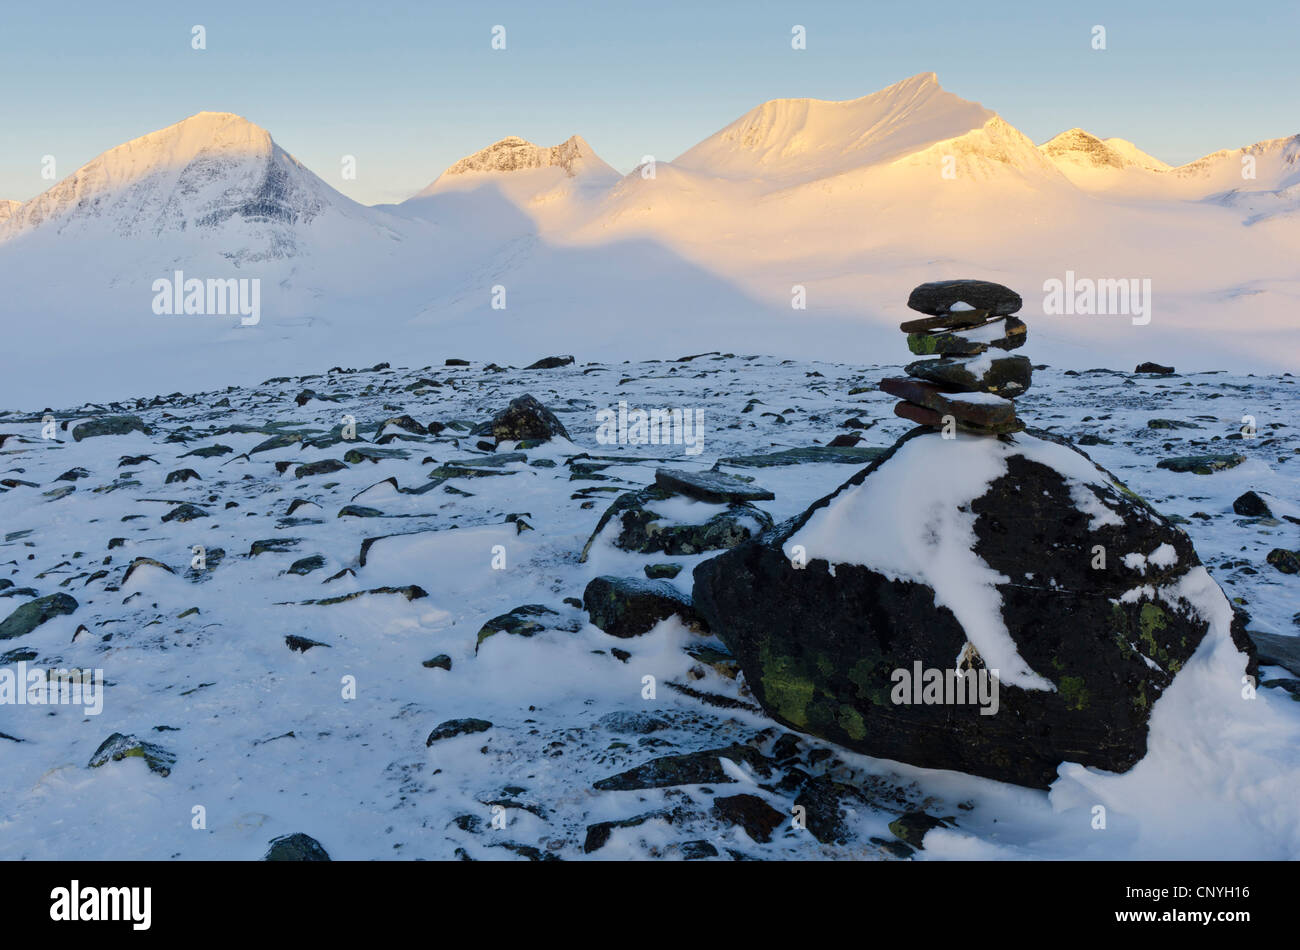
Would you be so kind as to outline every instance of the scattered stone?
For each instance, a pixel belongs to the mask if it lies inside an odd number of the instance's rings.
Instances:
[[[524,395],[511,401],[508,406],[489,421],[477,427],[471,433],[475,435],[490,435],[498,442],[533,439],[548,440],[556,437],[569,438],[567,430],[554,414],[531,395]]]
[[[285,643],[291,651],[304,653],[313,647],[329,647],[330,645],[319,641],[296,635],[287,635],[285,638]]]
[[[203,508],[190,503],[182,503],[175,506],[162,516],[161,521],[170,522],[186,523],[201,518],[208,517],[208,513]]]
[[[324,556],[316,554],[298,560],[293,563],[286,573],[302,576],[308,575],[314,571],[323,568],[326,563]]]
[[[732,796],[715,798],[712,810],[714,816],[724,821],[740,826],[751,839],[759,843],[766,843],[770,841],[772,832],[784,822],[784,816],[769,805],[764,799],[752,794],[740,794]]]
[[[671,579],[676,577],[682,569],[682,565],[671,563],[662,563],[660,564],[649,564],[644,567],[644,572],[647,578],[653,580]]]
[[[295,833],[273,839],[263,859],[264,861],[327,862],[331,860],[327,852],[317,840],[303,833]]]
[[[737,745],[689,753],[664,756],[594,783],[593,788],[602,791],[629,791],[699,784],[727,784],[735,782],[719,762],[724,758],[733,763],[746,765],[761,777],[769,777],[772,771],[770,763],[752,747]]]
[[[1175,457],[1161,460],[1157,463],[1157,467],[1175,472],[1205,475],[1235,467],[1247,460],[1243,454],[1205,454],[1191,456]]]
[[[300,543],[301,539],[297,538],[280,537],[255,540],[251,546],[248,556],[255,557],[264,553],[286,553],[290,551]]]
[[[1300,572],[1300,552],[1281,548],[1277,548],[1270,551],[1267,557],[1267,562],[1281,572],[1285,574],[1294,575]]]
[[[88,764],[89,768],[97,768],[111,761],[115,762],[130,757],[142,757],[150,770],[164,777],[168,776],[176,761],[176,755],[157,745],[141,740],[131,735],[114,733],[103,742],[92,756]]]
[[[921,812],[908,812],[889,824],[889,830],[902,841],[911,847],[919,850],[923,848],[923,839],[928,832],[938,827],[949,827],[952,823]]]
[[[630,638],[647,632],[665,618],[676,614],[688,623],[697,621],[689,598],[668,582],[606,576],[601,576],[592,580],[584,591],[583,602],[593,624],[608,634],[622,638]]]
[[[1143,362],[1135,367],[1134,374],[1143,374],[1169,375],[1175,373],[1175,368],[1171,366],[1164,366],[1160,364],[1152,362]]]
[[[216,444],[209,446],[193,450],[182,455],[181,458],[192,457],[190,456],[205,458],[218,457],[230,453],[234,450],[229,446],[221,444]]]
[[[1233,502],[1233,510],[1236,514],[1247,517],[1255,517],[1272,518],[1272,513],[1266,502],[1256,492],[1252,490],[1244,493]]]
[[[190,468],[183,468],[169,472],[165,479],[165,484],[182,483],[192,480],[202,480],[198,473],[194,470]]]
[[[526,370],[549,369],[557,368],[573,364],[575,361],[573,356],[554,356],[541,359],[524,368]]]
[[[326,459],[300,465],[294,471],[295,478],[300,478],[332,473],[347,470],[348,466],[345,462],[337,459]]]
[[[422,662],[423,667],[432,669],[438,668],[450,671],[452,667],[452,659],[446,654],[440,654],[430,659]]]
[[[124,587],[134,574],[140,569],[144,567],[150,567],[158,569],[170,574],[175,574],[174,570],[164,563],[152,558],[142,556],[134,558],[129,566],[123,578],[122,583]]]
[[[140,432],[146,435],[152,435],[152,430],[139,418],[132,415],[120,415],[103,417],[83,422],[73,427],[72,434],[74,441],[79,442],[87,438],[115,435],[122,435],[132,432]]]
[[[426,747],[431,746],[434,742],[465,735],[483,732],[493,727],[493,723],[486,720],[474,718],[448,720],[440,724],[433,729],[426,740]]]
[[[483,642],[495,634],[503,632],[524,637],[531,637],[547,629],[547,625],[535,618],[559,617],[558,613],[550,608],[540,604],[531,604],[517,607],[507,613],[490,619],[479,630],[476,643],[476,653]]]

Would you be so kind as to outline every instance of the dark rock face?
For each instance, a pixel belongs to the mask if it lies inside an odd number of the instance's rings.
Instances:
[[[1138,374],[1148,374],[1169,375],[1175,373],[1175,368],[1171,366],[1166,366],[1152,362],[1143,362],[1135,367],[1134,372]]]
[[[814,558],[799,570],[784,553],[784,544],[818,511],[869,479],[913,438],[930,438],[935,467],[949,462],[937,435],[919,430],[901,438],[890,453],[794,519],[695,568],[694,607],[739,659],[747,683],[768,713],[787,726],[825,738],[859,752],[933,768],[951,769],[1034,787],[1048,787],[1064,760],[1113,771],[1127,771],[1145,754],[1150,708],[1203,639],[1209,625],[1187,607],[1136,590],[1173,584],[1199,562],[1188,536],[1099,468],[1096,485],[1068,481],[1056,468],[1023,454],[1006,454],[1005,469],[972,504],[976,557],[1008,582],[996,584],[1003,621],[1024,664],[1055,686],[1055,692],[998,683],[998,710],[985,716],[977,703],[902,703],[894,693],[895,673],[920,667],[951,673],[960,654],[963,670],[979,674],[985,665],[951,610],[935,603],[935,590],[918,580],[894,579],[860,564],[834,564]],[[1085,508],[1111,513],[1099,520],[1082,510],[1072,491],[1092,494]],[[1159,548],[1165,555],[1127,567],[1125,554],[1151,555]],[[1234,640],[1244,650],[1244,631],[1234,631]],[[1097,544],[1107,553],[1103,564],[1095,559]]]
[[[767,513],[747,502],[733,502],[700,524],[684,524],[661,515],[656,509],[656,503],[666,502],[678,495],[676,491],[656,485],[620,495],[603,514],[583,549],[581,560],[586,561],[593,545],[611,521],[618,524],[619,530],[613,541],[614,546],[622,550],[645,554],[661,552],[670,556],[685,556],[706,551],[730,548],[770,527],[773,522]]]
[[[329,855],[317,840],[303,833],[296,833],[273,839],[263,861],[331,861]]]
[[[605,632],[620,638],[629,638],[647,632],[663,619],[676,614],[688,623],[696,620],[689,598],[666,581],[602,576],[591,580],[584,591],[583,602],[593,624]]]
[[[939,315],[947,314],[956,303],[964,303],[978,310],[985,310],[994,315],[1008,315],[1018,312],[1022,305],[1022,298],[1011,289],[993,282],[978,280],[950,280],[925,283],[915,288],[910,294],[907,305],[910,309],[926,314]]]
[[[12,612],[0,625],[0,640],[13,639],[27,634],[54,617],[73,613],[79,606],[75,598],[63,593],[57,593],[27,602]]]
[[[473,430],[473,435],[491,435],[496,441],[547,440],[557,436],[569,439],[567,430],[554,414],[531,395],[524,395],[513,400],[491,420]]]

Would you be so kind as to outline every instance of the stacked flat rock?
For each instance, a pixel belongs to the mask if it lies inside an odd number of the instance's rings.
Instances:
[[[880,389],[903,400],[895,408],[895,415],[942,430],[945,418],[950,416],[961,431],[993,435],[1019,431],[1025,427],[1016,416],[1012,400],[1029,389],[1033,367],[1028,357],[1000,355],[1025,344],[1027,325],[1013,315],[1023,306],[1020,296],[1003,285],[979,280],[953,280],[922,284],[912,291],[907,306],[927,316],[900,324],[913,354],[928,357],[911,363],[905,368],[909,378],[888,378],[881,381]]]

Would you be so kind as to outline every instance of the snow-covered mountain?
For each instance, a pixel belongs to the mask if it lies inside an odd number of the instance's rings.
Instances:
[[[618,182],[621,174],[601,159],[583,137],[576,135],[553,147],[537,146],[519,137],[509,136],[453,164],[426,188],[394,209],[400,214],[460,226],[487,227],[490,232],[495,225],[506,224],[505,233],[562,227],[587,213],[589,204]],[[502,204],[512,213],[503,214]]]
[[[777,99],[758,106],[675,158],[619,175],[578,135],[551,147],[507,137],[453,164],[417,195],[398,205],[364,207],[345,197],[298,162],[258,126],[229,113],[204,113],[106,152],[34,200],[0,212],[0,279],[20,320],[8,330],[11,346],[37,348],[57,333],[67,377],[21,369],[0,381],[0,399],[21,401],[85,382],[84,395],[176,388],[176,377],[210,372],[192,385],[218,385],[233,370],[261,377],[347,360],[383,361],[398,343],[518,362],[555,349],[586,357],[669,356],[686,349],[747,349],[804,358],[899,359],[894,334],[907,288],[934,278],[983,276],[1022,290],[1046,360],[1080,368],[1127,360],[1135,347],[1151,358],[1203,368],[1289,367],[1300,361],[1291,320],[1300,292],[1294,265],[1300,242],[1300,136],[1273,140],[1171,168],[1129,142],[1072,129],[1039,147],[994,111],[944,90],[930,72],[854,100]],[[263,321],[256,330],[213,317],[160,323],[149,307],[152,281],[178,270],[201,278],[258,277],[263,283]],[[1151,280],[1155,306],[1152,319],[1138,328],[1125,315],[1041,316],[1037,294],[1069,271],[1082,278]],[[128,351],[153,354],[126,374],[104,356]]]
[[[201,112],[172,126],[128,142],[102,154],[36,198],[11,211],[0,230],[0,242],[31,234],[69,238],[152,238],[199,243],[214,248],[235,266],[250,262],[292,258],[310,252],[311,234],[333,222],[346,221],[360,228],[375,224],[375,213],[337,192],[276,144],[265,129],[230,113]]]
[[[0,226],[22,205],[22,202],[10,199],[0,199]]]
[[[951,154],[970,170],[985,172],[995,165],[1025,173],[1052,174],[1051,164],[1042,161],[1030,141],[993,112],[944,90],[933,72],[917,75],[870,95],[854,100],[777,99],[762,104],[674,160],[673,166],[700,174],[787,188],[892,163],[922,167]]]

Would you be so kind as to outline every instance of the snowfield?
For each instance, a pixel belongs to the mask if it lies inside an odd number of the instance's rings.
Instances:
[[[759,710],[719,641],[672,618],[629,640],[603,634],[574,602],[597,575],[644,577],[647,565],[680,564],[672,585],[689,594],[693,567],[716,552],[677,557],[628,553],[598,537],[585,563],[580,552],[616,493],[651,484],[658,466],[744,475],[776,496],[757,505],[781,522],[839,486],[864,463],[745,464],[739,457],[828,443],[837,433],[861,432],[861,446],[887,447],[910,428],[875,384],[899,368],[712,353],[670,361],[582,363],[551,369],[428,365],[462,353],[404,345],[392,368],[351,369],[192,393],[58,409],[52,439],[40,400],[0,414],[0,620],[30,599],[66,593],[78,606],[0,644],[1,667],[102,669],[103,709],[0,704],[0,858],[258,859],[277,835],[308,833],[336,859],[895,859],[901,852],[888,824],[910,810],[949,818],[912,858],[1300,858],[1300,703],[1276,686],[1242,698],[1242,655],[1229,642],[1230,597],[1250,611],[1252,631],[1300,635],[1300,579],[1265,563],[1269,550],[1299,546],[1300,397],[1294,376],[1213,372],[1147,378],[1115,370],[1040,369],[1016,410],[1031,425],[1089,443],[1084,451],[1189,533],[1204,565],[1181,582],[1189,602],[1213,605],[1210,634],[1154,707],[1148,755],[1126,775],[1112,775],[1066,763],[1048,793],[856,755],[777,726]],[[992,443],[973,438],[966,470],[928,473],[897,489],[898,510],[862,512],[864,537],[826,536],[850,557],[890,558],[905,573],[915,552],[888,550],[910,499],[924,499],[928,480],[987,480]],[[684,446],[599,444],[598,413],[619,405],[703,411],[703,452],[688,456]],[[561,419],[571,438],[485,452],[468,430],[527,392]],[[791,823],[795,769],[858,789],[842,801],[845,843],[825,844]],[[736,793],[755,795],[785,818],[764,843],[713,807]],[[100,744],[117,732],[155,745],[173,759],[165,776],[140,755],[89,767]],[[1157,468],[1162,459],[1208,452],[1243,454],[1239,465],[1207,475]],[[545,606],[540,629],[482,634],[485,623],[523,605]],[[151,431],[73,438],[81,420],[133,414]],[[668,784],[629,780],[624,774],[662,756],[683,756]],[[944,526],[945,571],[969,574],[956,524]],[[1250,489],[1267,499],[1273,518],[1234,515],[1233,500]],[[679,501],[665,510],[668,520],[695,521],[715,506]],[[1168,551],[1118,552],[1165,565]],[[1255,417],[1257,438],[1239,438],[1243,415]],[[1264,667],[1263,682],[1293,675]]]

